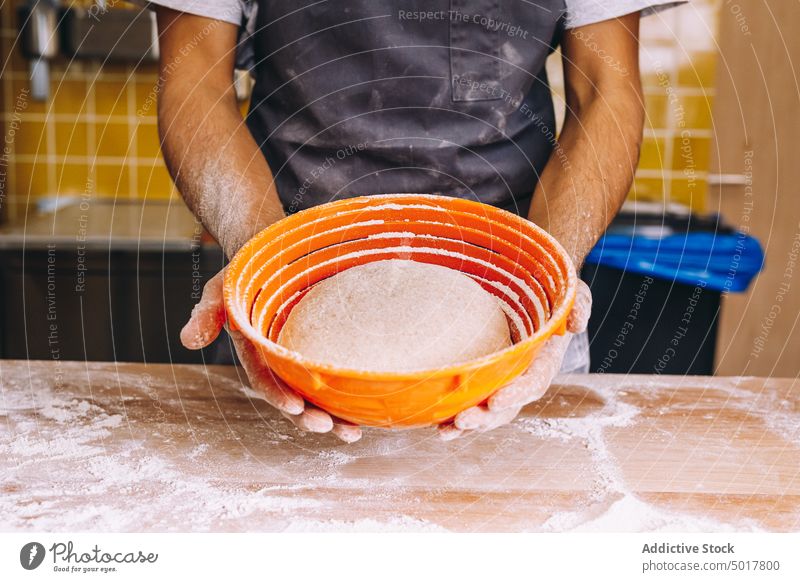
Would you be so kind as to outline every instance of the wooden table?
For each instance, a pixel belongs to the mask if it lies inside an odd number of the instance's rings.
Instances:
[[[750,530],[795,531],[800,530],[800,390],[796,381],[785,379],[582,375],[561,377],[542,402],[529,406],[515,423],[492,432],[444,443],[430,430],[391,432],[368,429],[362,442],[346,446],[330,436],[299,434],[244,385],[236,368],[100,363],[0,361],[0,530],[69,531],[476,531],[649,530],[690,531]]]

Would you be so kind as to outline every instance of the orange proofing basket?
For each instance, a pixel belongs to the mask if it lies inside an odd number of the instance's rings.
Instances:
[[[390,428],[425,426],[445,422],[461,411],[478,404],[523,372],[551,334],[563,334],[576,292],[576,274],[570,258],[556,240],[534,224],[511,213],[476,202],[456,198],[425,195],[378,195],[342,200],[305,210],[279,221],[252,238],[233,258],[225,274],[224,295],[229,324],[257,345],[264,360],[274,373],[309,401],[334,415],[357,424]],[[291,309],[315,283],[354,266],[387,259],[404,259],[444,266],[461,271],[502,301],[514,344],[506,349],[475,360],[435,370],[395,373],[345,369],[310,360],[275,343]]]

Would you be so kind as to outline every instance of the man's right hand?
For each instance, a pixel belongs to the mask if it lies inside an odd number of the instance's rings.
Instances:
[[[330,415],[326,412],[304,401],[302,397],[277,377],[264,363],[258,348],[238,331],[229,331],[229,335],[247,376],[253,389],[263,394],[266,401],[277,409],[298,428],[303,431],[319,433],[331,432],[344,441],[349,443],[360,440],[362,433],[359,427]],[[193,309],[189,320],[180,333],[181,341],[186,348],[194,350],[204,348],[216,339],[226,322],[226,315],[223,298],[223,287],[224,269],[205,284],[201,299]]]
[[[158,118],[162,149],[167,166],[188,206],[230,258],[251,236],[284,216],[270,168],[242,118],[233,87],[234,59],[238,30],[235,25],[157,6],[160,53],[159,85],[153,89],[158,95]],[[235,331],[229,334],[252,386],[299,428],[311,432],[332,432],[344,441],[352,442],[360,438],[361,430],[304,402],[300,396],[280,381],[264,364],[257,347]],[[222,291],[223,277],[221,272],[207,283],[201,299],[181,333],[182,342],[188,349],[201,349],[215,340],[226,322]]]

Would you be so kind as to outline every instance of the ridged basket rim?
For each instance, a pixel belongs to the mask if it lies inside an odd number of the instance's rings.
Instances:
[[[314,373],[352,379],[382,382],[399,382],[419,381],[444,376],[466,375],[501,360],[526,351],[549,338],[564,325],[574,303],[577,287],[577,275],[574,265],[562,245],[551,235],[537,225],[512,213],[480,202],[459,198],[459,203],[477,209],[483,213],[504,215],[523,229],[529,229],[531,238],[541,238],[546,240],[560,253],[567,266],[566,287],[562,300],[544,324],[527,338],[499,351],[474,359],[444,367],[401,372],[372,371],[341,367],[310,359],[265,337],[254,328],[248,319],[242,320],[234,294],[237,279],[251,257],[264,240],[269,240],[271,234],[284,231],[288,223],[301,222],[305,216],[329,210],[335,212],[336,208],[366,201],[365,209],[374,203],[385,203],[393,201],[425,200],[438,201],[448,203],[454,197],[426,194],[379,194],[348,198],[331,202],[295,213],[269,226],[258,233],[240,248],[226,268],[223,290],[225,308],[229,324],[260,348],[274,357],[288,359]]]

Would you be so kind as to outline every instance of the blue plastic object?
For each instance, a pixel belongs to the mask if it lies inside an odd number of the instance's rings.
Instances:
[[[705,284],[707,288],[723,292],[744,292],[763,266],[764,253],[757,239],[740,232],[727,233],[696,232],[684,234],[672,234],[658,238],[639,235],[607,234],[601,238],[585,261],[691,285]]]

